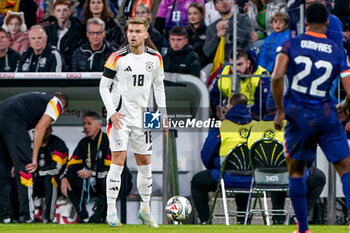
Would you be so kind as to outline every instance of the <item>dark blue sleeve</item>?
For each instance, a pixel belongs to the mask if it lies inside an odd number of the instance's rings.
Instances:
[[[216,80],[215,78],[214,83],[212,89],[210,91],[210,105],[213,111],[214,110],[215,110],[217,105],[221,104],[220,103],[220,93],[218,89],[218,79],[216,76]]]
[[[347,62],[347,58],[344,48],[339,48],[339,53],[338,53],[340,56],[340,77],[342,78],[350,76],[350,67],[349,67]]]
[[[219,77],[216,77],[213,84],[209,94],[210,94],[210,104],[212,111],[216,111],[216,106],[220,104],[220,92],[218,88],[218,83]],[[217,74],[220,75],[227,64],[224,64],[222,68],[219,70]]]
[[[289,39],[285,41],[280,45],[282,46],[278,46],[276,50],[276,57],[279,53],[283,53],[289,56],[289,49],[291,46],[291,42],[290,40],[292,39]]]
[[[327,37],[335,43],[340,47],[343,47],[343,25],[339,18],[335,16],[330,14],[329,17],[329,23],[327,29],[327,34],[326,32]]]
[[[211,169],[214,168],[214,158],[218,156],[219,156],[219,150],[221,142],[220,133],[218,128],[211,128],[201,151],[201,155],[202,161],[204,165],[207,169]]]
[[[259,115],[260,111],[260,85],[262,85],[262,109],[261,107],[262,113],[262,118],[266,112],[266,102],[269,90],[270,90],[270,78],[261,78],[261,81],[258,86],[254,94],[255,100],[254,99],[254,104],[251,109],[251,114],[254,115]],[[268,74],[265,72],[261,74]]]

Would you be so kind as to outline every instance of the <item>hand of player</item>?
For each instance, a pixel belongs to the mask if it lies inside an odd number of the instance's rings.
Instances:
[[[164,132],[164,136],[168,136],[169,128],[169,124],[168,119],[165,119],[161,121],[161,128],[162,128]]]
[[[284,112],[278,111],[277,110],[274,120],[275,129],[278,130],[282,130],[283,128],[283,121],[285,117],[285,116]]]
[[[31,162],[33,163],[28,164],[25,166],[25,170],[29,173],[33,173],[37,168],[37,163],[35,162]]]
[[[344,127],[347,132],[350,132],[350,122],[347,122]]]
[[[82,179],[86,179],[92,176],[92,171],[90,170],[84,170],[82,169],[77,172],[78,176],[82,178]]]
[[[121,119],[121,117],[125,117],[125,114],[119,113],[121,112],[118,112],[114,113],[111,117],[111,121],[113,125],[114,128],[118,130],[122,128],[120,127],[124,124],[123,123]]]
[[[68,190],[72,191],[70,190],[72,190],[69,182],[67,178],[63,178],[61,181],[61,190],[62,194],[66,197],[68,197]]]
[[[339,120],[344,121],[347,119],[348,115],[348,110],[347,101],[344,101],[342,102],[336,106],[337,108]]]

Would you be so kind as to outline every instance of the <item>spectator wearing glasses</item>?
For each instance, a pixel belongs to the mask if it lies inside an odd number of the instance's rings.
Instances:
[[[106,35],[105,27],[105,23],[101,19],[97,18],[92,18],[87,21],[87,28],[86,35],[88,39],[88,42],[86,42],[74,51],[71,62],[71,72],[102,72],[104,68],[104,65],[109,56],[115,49],[107,42],[104,39]]]
[[[85,25],[90,18],[99,18],[105,22],[106,37],[106,41],[108,41],[114,48],[118,49],[124,44],[125,40],[125,36],[123,32],[121,27],[118,22],[115,18],[109,7],[107,0],[86,0],[83,6],[82,17],[82,24]],[[86,27],[84,25],[82,35],[86,41],[85,34]]]

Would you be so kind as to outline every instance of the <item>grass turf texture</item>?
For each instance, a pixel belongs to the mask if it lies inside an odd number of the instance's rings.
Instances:
[[[125,232],[132,233],[183,233],[187,232],[192,233],[225,233],[229,232],[240,233],[291,233],[296,230],[296,226],[265,226],[257,225],[251,226],[232,225],[228,226],[222,225],[210,225],[206,226],[196,225],[162,225],[156,229],[148,227],[144,225],[124,225],[120,228],[114,228],[110,227],[106,224],[70,224],[66,225],[52,224],[0,224],[0,232],[13,233],[54,233],[58,232],[69,233],[107,233],[105,232],[121,233]],[[310,229],[313,233],[348,233],[348,226],[312,225],[311,224]]]

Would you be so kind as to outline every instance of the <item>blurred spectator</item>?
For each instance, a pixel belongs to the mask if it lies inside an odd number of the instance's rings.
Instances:
[[[205,6],[205,22],[207,26],[208,26],[216,21],[220,19],[220,15],[218,11],[216,10],[214,5],[214,1],[206,1]],[[241,13],[246,14],[247,12],[248,4],[249,0],[238,0],[237,2],[239,13]]]
[[[225,60],[228,60],[232,47],[233,33],[232,28],[233,14],[232,7],[233,9],[232,1],[228,0],[214,0],[215,8],[219,13],[221,17],[221,19],[208,26],[206,34],[206,40],[203,47],[203,51],[206,56],[211,60],[213,59],[221,37],[225,37]],[[237,46],[240,48],[246,49],[249,47],[252,30],[250,19],[248,15],[238,13],[237,16]]]
[[[38,166],[34,180],[34,197],[38,197],[45,198],[44,222],[53,222],[54,218],[55,218],[56,202],[58,194],[58,187],[60,182],[59,177],[63,172],[65,168],[67,162],[68,156],[68,149],[66,145],[63,140],[56,136],[52,134],[52,128],[50,125],[46,130],[44,135],[38,155]]]
[[[199,77],[201,67],[200,64],[201,62],[199,56],[195,53],[193,48],[188,42],[188,38],[187,33],[185,28],[180,26],[174,26],[169,32],[169,37],[170,47],[168,51],[163,60],[164,64],[164,72],[176,73],[189,74]]]
[[[190,5],[194,2],[200,2],[204,7],[204,1],[202,0],[163,0],[159,7],[155,24],[156,29],[163,35],[167,36],[167,32],[172,28],[175,26],[186,26],[188,21],[187,18],[187,12]]]
[[[16,71],[19,72],[62,72],[64,65],[64,61],[61,54],[54,48],[47,44],[47,35],[44,28],[40,25],[35,25],[30,28],[29,32],[29,36],[30,46],[21,56],[18,63]]]
[[[216,21],[220,19],[220,15],[218,11],[215,8],[214,1],[210,0],[205,3],[205,22],[207,26],[208,26]]]
[[[14,72],[16,69],[16,67],[20,54],[14,50],[9,47],[9,36],[7,32],[2,28],[0,28],[0,72]]]
[[[343,24],[344,43],[344,47],[347,49],[347,53],[350,59],[350,1],[348,0],[336,0],[335,3],[334,11],[333,11],[336,16],[340,19]]]
[[[287,0],[250,0],[247,13],[250,17],[253,28],[251,39],[252,43],[251,47],[256,48],[258,53],[263,43],[265,37],[270,34],[273,30],[271,23],[271,18],[275,12],[280,11],[287,12]]]
[[[107,134],[101,131],[102,121],[101,117],[96,112],[86,112],[83,117],[83,129],[86,136],[80,140],[69,161],[61,183],[61,190],[63,195],[70,198],[80,218],[80,222],[104,222],[106,214],[106,178],[111,162],[111,154]],[[94,211],[94,215],[89,218],[85,203],[89,201],[90,194],[98,198],[95,204]],[[128,184],[122,184],[121,188],[127,188],[127,194],[131,191],[132,186],[131,179],[131,175],[126,166],[121,176],[127,176]]]
[[[39,23],[45,18],[46,2],[46,0],[34,0],[36,4],[38,7],[36,13],[36,22]]]
[[[194,175],[191,182],[191,190],[192,196],[201,224],[207,224],[209,217],[208,192],[216,190],[220,175],[220,164],[231,149],[238,145],[246,142],[248,134],[253,122],[247,107],[247,98],[243,94],[237,93],[232,95],[228,101],[225,119],[221,124],[220,128],[215,127],[211,128],[206,139],[201,152],[201,158],[203,163],[207,170],[201,171]],[[251,176],[237,175],[224,173],[223,177],[225,182],[225,187],[230,188],[249,188],[251,183]],[[247,206],[248,194],[235,194],[235,199],[237,207],[237,211],[245,211]],[[237,216],[237,221],[240,225],[244,223],[244,217],[241,216]],[[241,134],[239,132],[247,132]]]
[[[334,15],[338,17],[339,19],[343,24],[343,31],[348,33],[346,34],[349,34],[350,32],[350,1],[348,0],[336,0],[335,2],[335,6],[333,11]],[[346,39],[350,39],[350,35],[346,35]]]
[[[190,5],[190,6],[188,10],[188,24],[186,27],[188,35],[189,43],[194,49],[194,50],[199,56],[201,60],[201,67],[203,67],[209,63],[211,62],[206,57],[203,52],[203,46],[205,41],[206,35],[206,30],[207,28],[204,21],[205,14],[205,10],[203,5],[199,2],[195,2]]]
[[[16,12],[8,11],[6,16],[4,20],[4,24],[1,26],[9,33],[9,37],[10,47],[11,48],[21,54],[29,47],[29,41],[27,29],[24,19],[23,12]]]
[[[103,72],[105,63],[109,56],[115,49],[111,47],[109,43],[104,40],[106,34],[105,27],[105,23],[101,19],[97,18],[90,18],[87,22],[87,34],[88,42],[86,42],[74,51],[71,61],[71,67],[70,71],[75,72]]]
[[[289,17],[287,13],[283,12],[276,12],[272,17],[272,22],[271,22],[273,30],[273,32],[265,39],[264,44],[260,53],[259,60],[259,64],[260,66],[265,68],[269,73],[272,73],[274,67],[277,47],[281,45],[283,41],[291,37],[290,31],[288,29]]]
[[[45,2],[45,12],[44,18],[46,18],[50,16],[55,14],[54,12],[55,4],[57,0],[44,0]],[[77,12],[76,7],[78,6],[79,2],[80,1],[74,0],[68,0],[70,3],[70,8],[71,12],[70,16],[75,17],[77,17]],[[43,18],[41,18],[39,22],[40,22]]]
[[[93,18],[98,18],[102,19],[105,23],[106,39],[114,48],[118,49],[122,46],[125,41],[125,36],[118,22],[114,17],[108,5],[107,0],[86,0],[83,7],[82,17],[83,31],[82,35],[85,39],[86,33],[86,24],[88,19]]]
[[[148,32],[152,41],[157,48],[160,53],[163,45],[163,38],[157,29],[156,29],[150,24],[149,29],[148,27]],[[152,16],[151,11],[146,4],[140,3],[142,4],[137,5],[135,12],[135,17],[143,17],[149,20],[149,21],[151,24]]]
[[[320,2],[326,6],[330,5],[330,2],[325,0],[296,0],[290,7],[288,13],[290,17],[289,29],[291,30],[292,37],[293,36],[297,35],[302,33],[298,30],[297,25],[300,20],[300,10],[301,4],[305,4],[305,9],[314,2]],[[329,13],[328,17],[329,23],[327,29],[326,36],[331,40],[341,47],[343,46],[343,25],[341,21],[336,16]],[[304,30],[305,32],[305,26],[304,28],[303,32]]]
[[[156,17],[158,12],[159,6],[161,4],[162,0],[147,0],[149,1],[143,0],[122,0],[122,3],[118,11],[117,18],[118,21],[123,29],[125,30],[127,20],[136,16],[135,14],[136,12],[136,7],[141,4],[143,4],[147,6],[151,11],[151,21],[149,22],[155,22]]]
[[[46,32],[48,36],[48,44],[55,47],[62,55],[65,61],[65,64],[68,66],[72,56],[74,50],[78,48],[80,44],[81,38],[81,25],[78,19],[73,17],[70,17],[71,13],[71,8],[70,4],[71,4],[69,0],[58,0],[54,2],[54,7],[53,13],[57,20],[56,22],[46,27],[45,28]]]
[[[262,117],[265,112],[266,100],[268,92],[270,88],[270,78],[266,78],[254,77],[253,75],[260,75],[269,74],[264,68],[258,65],[257,55],[252,51],[249,50],[247,51],[240,49],[237,52],[237,61],[236,65],[237,71],[237,75],[252,75],[251,77],[240,77],[240,92],[245,95],[248,99],[248,104],[251,109],[251,114],[254,118],[258,118],[260,113],[260,101],[262,102],[261,111]],[[222,106],[223,102],[220,102],[220,93],[221,91],[223,100],[228,99],[231,94],[231,80],[232,76],[230,77],[225,77],[217,78],[210,93],[210,97],[211,107],[213,112],[218,119],[222,119],[222,113],[223,109]],[[220,73],[222,75],[228,75],[232,73],[233,59],[233,53],[231,53],[229,60],[229,65],[224,66],[224,67]],[[262,90],[262,95],[260,95],[260,85]]]

